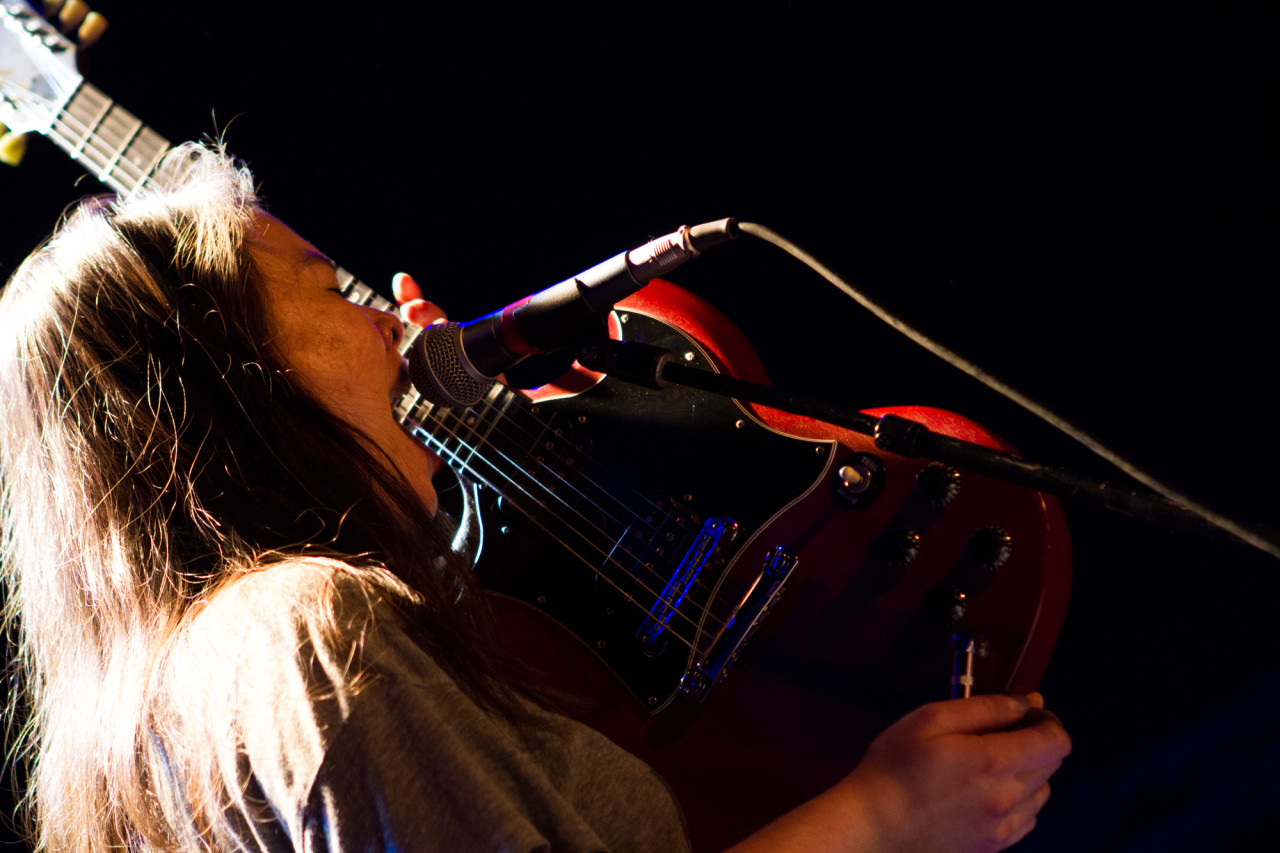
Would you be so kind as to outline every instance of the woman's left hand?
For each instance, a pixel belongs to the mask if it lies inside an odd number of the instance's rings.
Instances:
[[[393,293],[400,309],[400,316],[405,322],[424,327],[446,321],[447,317],[444,311],[433,303],[424,299],[421,287],[411,276],[405,273],[397,273],[392,280]]]

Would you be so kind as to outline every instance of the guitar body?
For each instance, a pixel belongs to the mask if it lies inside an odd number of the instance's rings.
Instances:
[[[536,405],[551,422],[585,426],[558,435],[657,500],[673,500],[694,517],[732,517],[739,525],[739,544],[722,573],[751,572],[779,545],[794,553],[797,566],[735,663],[700,699],[660,688],[667,675],[636,675],[633,668],[668,655],[677,669],[688,664],[689,649],[675,642],[656,650],[635,638],[646,618],[625,595],[563,549],[559,537],[521,531],[519,518],[490,523],[477,571],[487,584],[505,594],[500,617],[512,653],[575,715],[649,762],[667,779],[685,809],[696,850],[725,847],[842,778],[880,730],[914,706],[949,696],[954,658],[953,631],[966,631],[978,638],[974,692],[1024,692],[1036,688],[1064,618],[1070,583],[1070,544],[1061,510],[1051,497],[963,471],[945,505],[916,481],[929,462],[884,453],[867,437],[778,411],[746,408],[684,388],[643,389],[606,379],[580,393]],[[738,331],[704,302],[665,282],[656,282],[617,307],[621,339],[653,342],[732,375],[763,382],[760,363]],[[1004,450],[1007,446],[970,421],[937,409],[893,409],[942,433]],[[867,454],[883,464],[883,481],[876,499],[860,505],[843,494],[842,466]],[[1002,544],[992,557],[992,530]]]

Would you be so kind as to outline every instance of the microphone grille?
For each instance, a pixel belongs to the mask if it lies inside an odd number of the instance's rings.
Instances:
[[[479,402],[492,380],[478,379],[466,370],[462,360],[461,325],[456,323],[440,323],[425,328],[411,347],[409,357],[410,380],[421,396],[432,403],[448,407],[468,407]]]

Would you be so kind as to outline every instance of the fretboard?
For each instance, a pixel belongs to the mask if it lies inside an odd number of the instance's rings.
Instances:
[[[59,112],[48,135],[75,160],[79,161],[87,170],[118,193],[129,196],[150,179],[162,156],[171,147],[168,141],[90,84],[83,82]]]

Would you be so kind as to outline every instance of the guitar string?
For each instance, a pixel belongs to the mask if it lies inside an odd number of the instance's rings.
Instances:
[[[71,98],[58,112],[52,127],[63,134],[63,139],[71,144],[70,148],[78,148],[79,153],[78,157],[98,167],[98,177],[103,178],[103,169],[109,177],[113,177],[130,192],[137,189],[148,177],[139,166],[127,157],[120,145],[112,146],[102,133],[92,131],[82,122],[68,111],[74,98]],[[682,607],[665,598],[659,593],[655,593],[648,586],[644,586],[644,590],[655,597],[655,606],[660,602],[670,608],[673,615],[678,615],[696,629],[699,622],[685,614]],[[609,540],[614,543],[614,547],[608,551],[597,544],[591,543],[596,551],[602,554],[607,562],[611,562],[621,570],[623,574],[643,584],[634,574],[619,564],[612,554],[621,542],[621,538],[609,536]],[[590,506],[608,512],[598,503],[593,501],[561,476],[544,464],[542,466],[547,472],[555,475],[559,480],[577,491]],[[710,596],[710,590],[706,588],[700,573],[681,599],[683,603],[696,588]],[[547,492],[555,500],[585,520],[585,516],[561,496],[556,494],[554,490],[548,488]],[[105,105],[99,125],[119,106],[105,95],[101,96]],[[625,507],[627,505],[606,490],[600,489],[602,493],[606,494]],[[636,519],[652,529],[652,525],[645,521],[643,516],[636,513]],[[642,559],[636,558],[636,566],[652,566]],[[514,421],[503,413],[499,413],[500,419],[510,422],[517,426]],[[710,616],[705,606],[699,606],[703,617]],[[677,523],[687,537],[693,535],[691,530],[685,529]],[[664,512],[661,508],[649,501],[653,508],[659,512]],[[619,588],[619,592],[630,600],[634,599]],[[681,636],[682,641],[691,646],[694,644]],[[465,446],[465,441],[455,433],[456,438]],[[477,454],[475,448],[470,448],[472,455]],[[597,529],[601,534],[608,535],[606,531]],[[663,562],[670,565],[669,561],[663,556]],[[662,581],[661,575],[657,575],[657,581]],[[537,478],[533,478],[535,483],[539,482]],[[628,531],[631,526],[624,525]],[[669,520],[671,514],[665,514]],[[514,465],[514,460],[507,458]],[[642,606],[639,602],[635,602],[638,606]],[[79,132],[72,135],[78,128]],[[531,498],[537,499],[530,493]],[[599,569],[592,567],[599,573]],[[614,519],[618,524],[622,523]],[[668,629],[674,631],[668,625]],[[598,464],[591,460],[593,464]]]
[[[127,157],[122,145],[113,145],[96,131],[67,111],[82,91],[78,90],[56,113],[51,123],[51,130],[60,132],[63,140],[72,148],[79,148],[80,153],[75,159],[84,159],[97,167],[97,174],[100,178],[105,168],[109,176],[116,177],[122,173],[129,181],[119,180],[129,192],[133,192],[149,178],[149,174]],[[94,88],[89,90],[100,95],[108,106],[103,115],[104,121],[118,105]],[[100,156],[102,160],[95,160],[90,155]],[[114,156],[115,163],[107,170]]]
[[[147,178],[140,167],[124,156],[123,151],[111,169],[107,168],[116,149],[108,148],[104,149],[95,142],[99,137],[69,114],[62,113],[67,119],[56,119],[51,128],[60,130],[69,126],[74,121],[84,131],[74,136],[70,130],[61,135],[69,150],[79,148],[78,154],[73,155],[73,159],[81,160],[95,167],[89,170],[105,183],[110,183],[110,179],[114,178],[129,192],[135,191]],[[121,173],[129,182],[121,180]],[[95,155],[101,157],[101,160],[95,159]]]
[[[617,503],[631,520],[614,519],[625,531],[619,535],[607,534],[619,544],[624,544],[626,531],[635,530],[636,538],[644,538],[637,525],[648,529],[653,556],[658,558],[667,570],[667,575],[655,573],[650,562],[626,549],[646,570],[657,575],[657,581],[665,587],[680,565],[676,562],[683,546],[677,544],[675,558],[667,555],[668,543],[676,541],[676,536],[691,544],[703,531],[685,525],[682,513],[669,511],[632,488],[589,454],[575,447],[587,465],[571,464],[558,450],[543,448],[547,455],[561,462],[562,467],[558,470],[545,463],[540,452],[535,461],[548,473],[567,485],[590,506],[603,509],[601,502],[585,493],[588,488]],[[602,484],[605,479],[621,484],[645,506],[647,510],[638,510],[618,496],[617,489]],[[703,574],[699,572],[688,586],[682,600],[699,591],[710,594]],[[538,422],[544,431],[552,429],[551,423],[542,421],[533,408],[520,407],[516,410],[521,418]],[[505,420],[515,428],[523,430],[530,444],[540,441],[521,425],[515,415],[506,415]],[[681,605],[660,596],[661,600],[674,608]],[[503,438],[512,439],[511,433],[504,433]],[[561,499],[567,501],[561,493],[554,492]],[[656,516],[663,519],[655,524]],[[599,470],[593,475],[589,469]]]
[[[356,294],[360,304],[380,310],[395,312],[395,306],[367,285],[351,277],[350,292]],[[635,502],[656,513],[670,515],[666,510],[648,496],[613,475],[608,475],[616,481],[635,498]],[[588,478],[587,482],[603,495],[618,503],[628,515],[644,517],[644,513],[610,489],[592,481]],[[534,411],[538,404],[520,405],[519,411],[526,419],[536,422],[543,433],[550,431],[554,434],[554,429]],[[400,347],[403,354],[412,347],[421,331],[421,327],[406,323],[406,333]],[[557,451],[546,451],[548,455],[562,462],[564,470],[572,470],[584,477],[590,477],[581,470],[581,466],[571,463]],[[509,415],[505,419],[525,435],[525,443],[531,446],[538,441],[528,429]],[[594,467],[608,474],[609,469],[583,450],[576,448],[581,457]],[[433,406],[432,410],[448,411],[456,414],[457,410],[442,406],[434,406],[415,393],[415,406]],[[681,524],[680,531],[687,536],[693,536],[696,531]],[[488,410],[493,404],[483,399],[478,406]],[[582,495],[592,505],[604,509],[589,497]],[[510,434],[503,433],[505,437],[511,438]],[[524,400],[513,393],[514,398]],[[617,521],[625,527],[625,521]],[[548,471],[558,475],[548,467]],[[514,443],[520,443],[513,438]],[[483,421],[482,415],[478,420]]]
[[[665,576],[658,574],[658,582],[665,585],[677,567],[672,560],[666,556],[663,541],[674,541],[674,531],[670,540],[663,536],[658,538],[665,526],[674,526],[689,539],[701,534],[700,529],[697,534],[691,529],[683,525],[679,517],[667,512],[658,506],[654,508],[667,519],[655,526],[652,519],[629,507],[608,489],[593,481],[588,473],[579,466],[574,466],[572,470],[575,476],[581,479],[604,495],[618,502],[633,519],[629,524],[619,522],[620,526],[629,529],[640,523],[651,531],[650,537],[652,542],[656,542],[658,548],[663,548],[665,552],[653,554],[671,571]],[[710,597],[713,591],[705,583],[705,575],[698,573],[689,585],[684,596],[680,596],[683,602],[678,604],[673,601],[659,596],[661,600],[676,609],[684,607],[683,601],[687,600],[692,602],[692,608],[701,612],[700,619],[706,617],[709,609],[705,602],[699,603],[696,594],[701,593],[706,597]],[[584,454],[589,463],[612,477],[609,471],[588,455]],[[644,562],[644,556],[636,558],[638,565],[644,565],[652,573],[652,567]],[[605,535],[616,542],[621,542],[623,538],[606,532]],[[568,480],[544,464],[548,471],[563,480]],[[589,505],[598,506],[589,496],[582,495]],[[530,419],[536,419],[530,412],[522,410],[521,414]],[[582,493],[582,486],[576,486],[572,483],[567,483],[580,494]],[[559,500],[567,502],[562,494],[554,492]],[[641,500],[652,505],[643,495],[636,493]],[[507,391],[513,399],[519,399],[517,395]],[[535,478],[541,485],[545,478]],[[513,422],[510,416],[506,419]],[[631,557],[637,556],[632,552]],[[681,553],[677,547],[677,554]],[[509,439],[511,435],[504,436]]]
[[[615,545],[613,549],[607,550],[601,545],[588,539],[581,527],[565,522],[586,540],[588,545],[604,558],[606,564],[611,564],[620,570],[622,575],[639,583],[654,599],[654,607],[659,603],[667,604],[671,611],[671,616],[678,616],[696,630],[700,621],[704,624],[706,619],[719,622],[714,615],[710,614],[707,608],[693,608],[701,611],[697,620],[685,612],[686,608],[677,604],[657,593],[640,578],[618,562],[613,554],[621,539],[597,528],[598,532]],[[456,432],[451,429],[440,417],[432,414],[431,418],[450,438],[454,438],[470,453],[471,457],[478,458],[499,476],[530,496],[537,503],[537,497],[515,481],[513,477],[492,464],[486,456],[480,453]],[[534,486],[545,488],[545,481],[527,471],[506,453],[489,441],[489,448],[499,454],[516,469],[527,475]],[[584,559],[594,572],[638,606],[648,610],[642,602],[635,601],[633,596],[619,586],[615,580],[602,571],[601,567]],[[445,454],[456,459],[460,458],[457,451],[452,450],[426,427],[419,424],[422,430],[441,447]],[[580,509],[574,507],[555,492],[548,490],[554,504],[561,505],[573,513],[585,519]],[[462,463],[474,476],[487,480],[485,473],[469,463]],[[655,575],[658,582],[665,584],[664,577],[648,568],[649,573]],[[687,638],[679,638],[691,647],[696,644]],[[636,517],[639,522],[649,525],[642,517]],[[444,412],[453,412],[449,409],[443,409]],[[569,546],[557,537],[567,548]],[[642,564],[641,560],[636,560],[637,564]],[[564,523],[563,518],[556,518]],[[635,554],[629,554],[633,559]],[[546,504],[539,504],[545,508]],[[663,562],[670,562],[663,558]],[[668,628],[674,632],[675,628]]]
[[[598,541],[590,543],[596,552],[602,554],[606,565],[611,563],[619,568],[624,575],[644,584],[644,589],[652,597],[655,606],[662,598],[643,579],[627,569],[613,555],[626,540],[625,531],[621,536],[603,529],[582,511],[554,489],[547,486],[546,478],[536,476],[521,466],[516,466],[536,487],[544,489],[552,496],[552,502],[557,505],[562,505],[586,524],[570,524],[579,534],[589,541],[588,532],[584,527],[590,527],[600,534],[602,540],[613,545],[608,549]],[[475,447],[453,431],[452,436],[457,436],[460,449],[468,451],[468,460],[479,459],[498,474],[519,487],[514,477],[504,474],[492,461],[490,457],[477,453]],[[447,440],[441,443],[441,448],[467,470],[476,474],[482,474],[472,461],[462,461],[459,450],[450,449]],[[445,418],[432,418],[443,432],[448,430],[447,418],[451,412],[445,409]],[[528,488],[520,487],[521,491],[530,496],[544,510],[550,509],[545,502],[538,501]],[[591,564],[592,570],[602,574],[605,568],[599,562]],[[661,581],[661,576],[650,570],[655,580]],[[628,527],[620,521],[615,519],[615,524],[619,527]],[[488,442],[492,450],[497,451],[496,443]],[[642,519],[638,519],[638,523],[649,525]],[[433,437],[439,442],[439,434]],[[560,521],[566,521],[561,516]],[[431,433],[424,428],[424,432]],[[509,455],[503,454],[509,459]]]
[[[564,483],[590,506],[608,514],[608,510],[597,500],[584,493],[584,488],[592,488],[601,495],[617,503],[632,520],[612,519],[626,531],[640,524],[652,531],[651,540],[662,551],[654,554],[673,571],[678,568],[666,554],[666,546],[656,537],[664,527],[673,534],[668,541],[675,541],[675,534],[681,534],[685,540],[693,540],[702,534],[701,528],[696,530],[684,524],[680,516],[669,512],[641,493],[626,485],[590,455],[577,449],[588,464],[616,482],[621,482],[639,501],[665,520],[655,526],[653,518],[629,505],[611,489],[602,485],[580,464],[572,464],[557,451],[547,451],[547,455],[562,461],[562,470],[555,470],[538,456],[533,459],[548,475]],[[707,585],[704,574],[699,572],[688,586],[680,604],[658,596],[663,601],[677,610],[690,600],[694,609],[700,612],[699,619],[705,618],[709,609],[705,601],[698,603],[698,592],[707,600],[714,595],[713,589]],[[508,431],[500,431],[499,435],[517,445],[534,445],[541,439],[523,427],[504,407],[493,427],[496,431],[504,421],[523,434],[523,440]],[[531,409],[522,406],[517,410],[523,418],[537,422],[544,432],[553,429],[550,424],[541,420]],[[581,511],[572,507],[563,493],[549,490],[556,500],[564,503],[581,515]],[[623,536],[602,530],[602,534],[616,543],[623,542]],[[441,407],[442,411],[451,412],[465,423],[465,419],[453,410]],[[652,573],[652,568],[644,563],[643,558],[637,558],[637,565],[643,565]],[[665,585],[671,577],[657,576],[658,582]],[[539,484],[545,486],[545,477],[534,477]],[[490,403],[482,400],[481,407],[492,408]],[[508,392],[513,399],[521,399],[512,392]],[[566,476],[563,471],[571,471],[573,476]],[[419,399],[422,406],[431,405]],[[513,466],[522,467],[512,459]]]
[[[631,559],[635,560],[637,566],[643,566],[646,572],[655,576],[657,582],[665,586],[678,567],[666,553],[667,547],[664,542],[675,542],[675,531],[668,529],[675,526],[690,539],[695,535],[692,530],[682,524],[680,516],[666,512],[658,506],[657,511],[663,514],[665,520],[655,525],[653,516],[648,516],[630,507],[610,490],[593,481],[588,473],[578,465],[570,465],[568,461],[564,462],[568,474],[552,468],[540,458],[535,459],[549,475],[564,483],[590,506],[600,509],[607,514],[606,509],[583,492],[586,487],[583,483],[575,483],[574,479],[584,481],[605,496],[618,503],[624,513],[631,517],[630,521],[609,517],[623,530],[622,534],[600,530],[614,545],[614,551],[621,545]],[[656,572],[646,553],[638,555],[629,548],[625,547],[629,532],[633,532],[635,538],[643,540],[644,534],[640,528],[647,528],[654,556],[669,570],[666,576]],[[705,592],[709,591],[702,582],[702,575],[698,574],[688,588],[682,600],[700,591]],[[566,504],[570,509],[574,509],[564,493],[551,489],[557,500]],[[677,610],[682,605],[659,594],[656,598]],[[583,454],[590,464],[608,473],[606,469],[588,455]],[[528,419],[536,418],[531,412],[522,409],[521,414]],[[534,478],[541,485],[546,485],[546,476]],[[507,416],[506,420],[514,425],[520,427],[514,418]],[[509,432],[501,436],[509,441],[514,439]],[[506,392],[514,399],[518,399],[517,395]],[[526,440],[531,434],[525,431]],[[544,424],[544,428],[550,428],[550,424]],[[575,510],[582,516],[582,510]],[[464,423],[466,418],[460,418]]]
[[[597,562],[578,552],[572,544],[551,530],[545,531],[590,568],[592,572],[618,591],[624,598],[647,613],[651,608],[635,598],[636,590],[629,591]],[[556,515],[558,520],[577,531],[583,542],[599,556],[603,557],[605,565],[614,565],[623,577],[633,580],[654,599],[654,607],[662,600],[660,594],[631,572],[614,557],[612,550],[606,551],[604,547],[586,535],[580,526],[576,526]],[[462,439],[457,438],[462,449],[470,451],[470,456],[486,463],[488,469],[515,488],[527,495],[537,504],[539,499],[513,477],[492,464],[486,456],[478,453]],[[445,456],[460,460],[460,453],[448,448],[447,443],[441,442],[439,435],[422,426],[422,432],[440,448]],[[461,462],[463,471],[486,483],[493,479],[468,462]],[[670,634],[691,648],[695,646],[694,642],[682,635],[676,628],[668,626]],[[516,469],[527,475],[530,484],[541,487],[545,484],[516,465]],[[697,625],[684,613],[678,610],[672,610],[695,629]],[[436,419],[437,428],[453,436],[448,427]],[[559,505],[563,501],[552,501]],[[503,489],[495,489],[501,493]]]
[[[624,540],[625,532],[640,523],[654,534],[669,522],[688,541],[701,534],[701,529],[696,531],[683,524],[679,517],[675,517],[649,498],[619,479],[591,456],[578,450],[591,466],[606,474],[616,482],[621,482],[625,491],[631,492],[639,502],[655,513],[664,517],[665,521],[654,527],[652,518],[647,518],[644,512],[636,510],[609,488],[600,485],[580,466],[563,462],[562,470],[571,470],[575,476],[602,495],[617,503],[633,521],[613,520],[625,531],[622,536],[603,530],[596,529],[614,545],[610,551],[596,544],[596,551],[610,556]],[[655,604],[661,601],[677,613],[687,609],[694,611],[696,617],[681,612],[682,617],[692,625],[705,624],[709,618],[718,630],[722,621],[711,612],[711,601],[715,596],[715,590],[706,583],[706,574],[699,572],[686,587],[684,595],[668,598],[647,589],[656,599]],[[666,576],[656,572],[651,562],[647,562],[644,555],[639,556],[626,549],[637,566],[642,566],[664,589],[678,567],[665,555],[665,547],[652,534],[649,541],[657,543],[655,547],[662,548],[664,552],[653,554],[670,570]],[[517,446],[534,445],[540,440],[507,412],[510,406],[503,406],[490,431],[497,430],[502,422],[508,423],[523,433],[524,439],[515,438],[509,431],[498,434]],[[392,305],[366,285],[353,278],[349,286],[361,303],[385,310]],[[587,506],[609,513],[600,502],[583,493],[583,486],[571,482],[559,471],[552,468],[541,459],[535,459],[547,474],[564,483],[579,494]],[[526,419],[536,422],[544,433],[552,430],[551,425],[540,418],[532,411],[537,408],[520,405],[516,411]],[[581,509],[573,506],[561,491],[547,489],[554,502],[562,503],[585,520],[586,515]],[[437,410],[450,413],[465,426],[467,419],[446,406],[428,410],[428,418],[444,426],[442,417],[433,413]],[[483,409],[476,419],[477,423],[484,423],[484,411],[496,408],[488,401],[481,401]],[[401,349],[407,349],[417,336],[412,332],[406,335]],[[415,394],[415,402],[411,408],[432,406]],[[524,467],[508,454],[503,455],[515,469]],[[533,477],[536,484],[546,488],[546,477]],[[508,390],[509,400],[521,400],[518,396]],[[556,451],[548,454],[559,460],[564,460]],[[472,455],[479,454],[475,447],[468,447]],[[457,452],[444,449],[457,459]],[[451,436],[465,441],[456,432]],[[637,539],[643,535],[637,530]],[[600,568],[592,565],[593,571]],[[363,291],[356,289],[357,283]],[[411,329],[419,329],[410,324]]]

